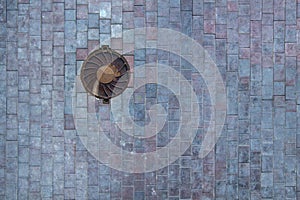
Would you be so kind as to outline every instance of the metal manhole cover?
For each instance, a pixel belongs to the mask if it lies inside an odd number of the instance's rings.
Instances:
[[[120,54],[113,50],[107,46],[102,46],[101,48],[94,51],[89,54],[87,58],[84,62],[82,66],[80,77],[84,87],[90,94],[98,98],[103,99],[105,103],[109,102],[109,99],[119,95],[127,88],[129,81],[129,72],[130,68],[128,63],[124,57]]]

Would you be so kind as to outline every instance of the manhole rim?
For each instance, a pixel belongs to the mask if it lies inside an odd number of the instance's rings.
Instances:
[[[117,96],[121,95],[128,87],[130,80],[131,77],[130,72],[131,67],[125,57],[117,51],[110,48],[109,45],[102,45],[95,49],[90,52],[85,59],[81,66],[80,75],[80,79],[82,84],[84,88],[88,93],[89,94],[97,98],[98,99],[108,100]],[[121,77],[125,76],[129,76],[126,79],[126,84],[119,93],[112,93],[112,95],[106,97],[95,94],[92,89],[88,87],[83,75],[84,73],[85,67],[89,59],[96,55],[98,53],[108,53],[113,54],[123,61],[125,66],[126,64],[126,71]],[[98,69],[102,67],[101,65]]]

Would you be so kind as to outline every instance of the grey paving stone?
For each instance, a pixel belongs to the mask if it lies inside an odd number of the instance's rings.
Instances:
[[[87,32],[78,32],[77,35],[77,48],[87,48],[87,44],[88,36]]]
[[[193,2],[192,1],[182,0],[180,2],[180,6],[181,10],[187,11],[191,11],[193,6]]]
[[[30,34],[35,36],[39,36],[41,32],[41,21],[39,20],[30,20],[29,26],[30,28],[29,27],[29,32]]]
[[[122,25],[111,25],[111,36],[114,38],[121,38],[122,36]]]
[[[71,36],[71,38],[76,36],[76,22],[72,21],[66,21],[65,24],[65,32],[64,30],[65,36],[66,38],[70,38]]]
[[[181,20],[183,24],[182,31],[184,33],[189,36],[193,35],[192,34],[192,12],[186,11],[188,12],[180,12],[182,13],[181,16]]]
[[[101,20],[99,21],[100,25],[100,33],[104,33],[109,34],[111,30],[110,29],[110,20]]]
[[[18,150],[18,146],[16,141],[7,141],[6,144],[6,157],[9,158],[17,157],[18,152],[17,148]]]
[[[266,68],[262,70],[263,79],[262,80],[262,84],[265,85],[272,85],[273,83],[273,77],[272,79],[273,75],[273,70],[269,68]]]
[[[134,15],[133,14],[135,13],[131,12],[123,12],[122,17],[123,28],[128,29],[133,28],[134,26],[134,24],[132,20]]]
[[[111,18],[111,2],[100,2],[100,18],[106,18],[104,19]]]
[[[89,14],[88,19],[88,27],[91,28],[98,28],[99,26],[99,15],[95,14]]]
[[[88,40],[99,40],[99,30],[97,29],[89,29],[88,34]]]
[[[111,23],[114,24],[118,24],[120,23],[121,25],[122,21],[122,7],[112,7],[112,11],[110,12],[112,12]]]
[[[74,0],[67,0],[63,3],[65,3],[65,9],[69,10],[70,9],[76,9],[76,1]]]

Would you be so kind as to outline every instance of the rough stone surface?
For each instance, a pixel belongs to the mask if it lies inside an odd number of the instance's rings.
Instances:
[[[3,0],[0,7],[0,199],[171,199],[300,199],[300,61],[299,37],[300,33],[300,1],[291,0],[92,0]],[[133,51],[127,57],[134,75],[131,81],[130,86],[139,78],[145,79],[147,72],[134,73],[134,68],[141,64],[156,61],[173,66],[187,79],[199,94],[202,112],[199,124],[199,133],[190,148],[177,161],[162,169],[154,172],[141,174],[130,174],[111,169],[95,159],[85,148],[77,135],[73,117],[71,96],[75,77],[80,71],[81,64],[89,52],[103,44],[109,44],[121,51],[124,45],[135,47],[146,42],[137,35],[122,42],[122,31],[143,26],[170,28],[181,32],[191,37],[205,48],[217,64],[226,86],[227,94],[227,111],[226,122],[221,137],[212,151],[203,159],[198,158],[202,139],[210,118],[210,97],[202,77],[193,71],[193,67],[184,60],[166,52],[150,49]],[[148,84],[135,92],[130,107],[130,113],[137,124],[146,124],[148,119],[147,113],[153,104],[160,103],[168,112],[168,125],[157,135],[156,140],[133,140],[120,135],[113,135],[116,144],[126,140],[124,150],[140,152],[153,151],[168,144],[176,132],[180,115],[180,105],[170,91],[155,84]],[[109,120],[109,109],[100,104],[99,111],[102,120]],[[155,33],[147,33],[147,45],[155,45]],[[158,78],[166,78],[169,74],[162,72]],[[175,77],[168,79],[176,84]]]

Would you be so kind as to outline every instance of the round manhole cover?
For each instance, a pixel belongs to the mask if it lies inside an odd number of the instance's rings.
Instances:
[[[128,63],[124,57],[120,54],[106,46],[102,46],[101,48],[94,51],[89,54],[87,58],[84,62],[82,66],[80,77],[84,87],[90,94],[96,97],[101,99],[108,100],[120,94],[127,88],[129,81],[129,72],[130,68]]]

